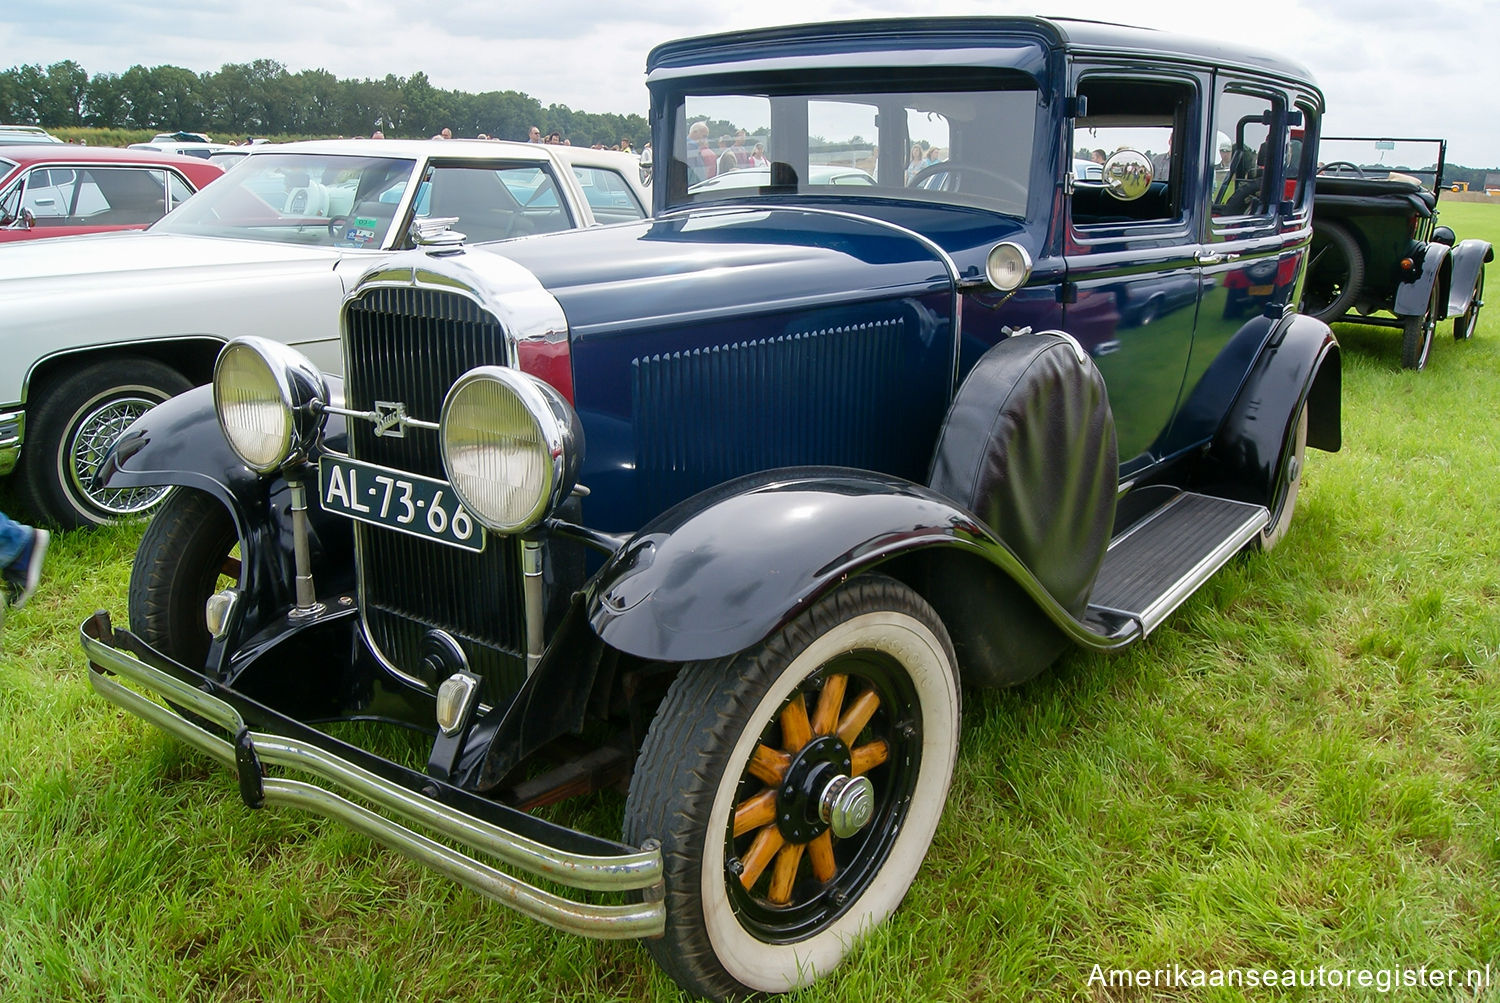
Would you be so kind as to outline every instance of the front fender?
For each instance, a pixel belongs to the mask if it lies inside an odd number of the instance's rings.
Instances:
[[[172,485],[204,491],[220,501],[232,517],[240,542],[240,588],[251,604],[240,630],[245,634],[272,612],[290,606],[294,600],[294,571],[290,510],[290,491],[284,475],[260,476],[247,468],[230,447],[218,424],[210,385],[182,393],[147,412],[129,426],[112,447],[100,469],[101,484],[110,487]],[[352,531],[346,519],[326,514],[314,504],[308,510],[313,567],[333,569],[338,580],[351,579]],[[346,438],[343,418],[329,414],[323,439],[335,448]],[[341,382],[330,377],[331,389],[337,396]]]
[[[1453,246],[1449,253],[1450,267],[1450,279],[1447,317],[1458,317],[1469,308],[1476,280],[1486,263],[1492,261],[1494,256],[1492,245],[1487,241],[1472,238],[1464,240]]]
[[[1127,625],[1112,633],[1078,622],[1045,590],[1019,559],[972,515],[936,491],[893,476],[840,468],[789,468],[741,477],[682,502],[648,524],[611,558],[590,585],[587,610],[590,626],[606,644],[637,657],[674,662],[726,657],[763,640],[847,577],[917,552],[945,549],[980,558],[1014,582],[1045,616],[1076,642],[1107,650],[1135,639]],[[997,630],[1004,625],[1004,609],[990,613]]]
[[[1449,246],[1431,241],[1424,245],[1416,245],[1422,248],[1421,272],[1409,282],[1398,283],[1394,300],[1393,312],[1399,316],[1420,316],[1426,313],[1434,284],[1440,281],[1450,254]]]

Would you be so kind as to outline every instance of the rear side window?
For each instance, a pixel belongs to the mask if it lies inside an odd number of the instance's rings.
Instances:
[[[1210,211],[1214,218],[1270,215],[1280,198],[1273,198],[1269,187],[1279,173],[1273,143],[1273,124],[1278,122],[1277,102],[1268,96],[1224,88],[1217,97],[1214,120],[1214,148]]]
[[[644,218],[645,212],[625,178],[618,172],[604,168],[581,166],[574,165],[573,172],[596,219],[602,223],[631,221]]]

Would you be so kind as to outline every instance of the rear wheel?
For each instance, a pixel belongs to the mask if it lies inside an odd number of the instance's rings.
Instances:
[[[1356,240],[1346,227],[1336,223],[1319,223],[1315,225],[1309,249],[1309,258],[1300,309],[1303,313],[1330,324],[1352,307],[1363,283],[1365,272],[1364,258]]]
[[[205,620],[205,605],[211,594],[237,583],[240,575],[237,532],[229,513],[218,500],[201,491],[181,487],[161,507],[143,535],[132,570],[128,595],[130,630],[161,653],[191,668],[203,668],[211,640]]]
[[[1293,425],[1288,441],[1285,445],[1272,501],[1271,520],[1255,541],[1257,550],[1268,551],[1274,549],[1285,536],[1291,525],[1299,492],[1305,456],[1307,433],[1307,411],[1304,405]]]
[[[1440,309],[1440,284],[1434,281],[1425,312],[1419,316],[1403,317],[1402,368],[1419,371],[1425,368],[1429,358]]]
[[[666,934],[646,945],[659,964],[685,989],[714,999],[788,990],[810,983],[838,965],[860,937],[897,907],[924,858],[941,814],[956,758],[960,699],[952,645],[934,611],[903,583],[869,575],[835,590],[756,648],[729,659],[689,664],[673,682],[644,743],[628,797],[625,836],[631,843],[660,840],[666,869]]]
[[[169,487],[99,488],[94,482],[110,446],[134,420],[159,403],[190,388],[192,383],[180,373],[154,360],[135,358],[100,361],[51,379],[37,387],[32,396],[37,403],[28,413],[28,434],[19,471],[22,491],[28,507],[67,528],[103,524],[143,515],[166,497]]]
[[[1455,340],[1467,340],[1472,337],[1476,330],[1478,318],[1482,305],[1484,282],[1484,272],[1482,267],[1476,278],[1475,283],[1468,307],[1463,313],[1454,319],[1453,332]]]

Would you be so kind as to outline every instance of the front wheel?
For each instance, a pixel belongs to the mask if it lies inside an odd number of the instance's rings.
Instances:
[[[715,999],[789,991],[825,975],[900,903],[926,854],[941,815],[957,755],[960,697],[952,643],[932,608],[906,585],[881,576],[865,576],[836,589],[762,644],[731,659],[688,664],[672,683],[644,742],[627,801],[625,839],[637,845],[651,838],[660,841],[665,865],[667,930],[647,948],[671,977],[686,990]]]
[[[205,618],[205,606],[210,595],[239,581],[241,564],[234,551],[239,541],[231,515],[219,501],[205,492],[181,487],[159,509],[144,534],[136,554],[128,590],[129,621],[132,632],[161,653],[191,668],[203,668],[211,641]]]
[[[109,489],[94,483],[110,446],[133,421],[149,409],[193,385],[184,375],[161,363],[139,357],[96,362],[40,384],[31,398],[37,402],[27,415],[28,434],[19,471],[23,497],[29,508],[66,528],[103,524],[143,515],[164,498],[169,488],[157,487]]]
[[[1403,368],[1419,371],[1425,368],[1429,358],[1440,309],[1440,285],[1434,281],[1425,312],[1419,316],[1408,316],[1403,318],[1402,363]]]
[[[1453,333],[1455,340],[1467,340],[1472,337],[1476,330],[1479,313],[1482,306],[1484,282],[1484,272],[1482,268],[1476,278],[1468,308],[1454,320]]]

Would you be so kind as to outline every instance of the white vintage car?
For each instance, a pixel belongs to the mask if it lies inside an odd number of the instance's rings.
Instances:
[[[472,243],[643,218],[650,202],[633,155],[561,146],[484,141],[361,141],[258,145],[223,178],[145,231],[50,240],[0,249],[0,474],[14,474],[24,504],[65,527],[108,522],[145,511],[163,496],[158,490],[112,491],[95,487],[94,474],[110,443],[136,416],[168,397],[209,380],[216,352],[229,339],[254,333],[294,345],[326,371],[339,373],[338,307],[347,289],[375,260],[442,230],[441,218]]]

